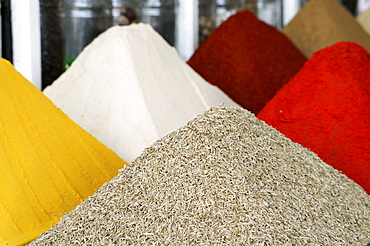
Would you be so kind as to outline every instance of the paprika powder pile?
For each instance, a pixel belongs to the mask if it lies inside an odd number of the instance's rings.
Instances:
[[[308,58],[310,58],[314,52],[342,41],[348,41],[355,42],[367,49],[368,53],[370,50],[370,37],[363,29],[346,7],[336,0],[311,0],[306,3],[288,25],[281,30],[303,53]]]
[[[302,53],[282,34],[275,28],[266,24],[255,17],[251,11],[240,11],[221,24],[198,48],[187,63],[206,80],[211,83],[217,86],[235,101],[243,107],[257,114],[263,107],[288,80],[295,75],[303,65],[306,59]]]
[[[364,48],[352,42],[340,42],[332,46],[316,52],[300,71],[292,80],[283,87],[258,115],[259,119],[263,120],[296,142],[301,144],[314,152],[327,163],[341,171],[360,185],[370,194],[370,56]]]

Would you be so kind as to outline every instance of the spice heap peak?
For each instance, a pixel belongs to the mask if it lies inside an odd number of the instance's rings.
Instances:
[[[113,178],[126,163],[122,160],[112,151],[107,148],[71,120],[63,113],[35,87],[20,74],[14,68],[8,61],[0,58],[0,182],[0,245],[23,245],[36,238],[40,233],[45,231],[58,222],[60,217],[73,209],[86,198],[92,194],[107,181]]]
[[[144,151],[142,155],[73,211],[65,216],[63,220],[30,245],[36,246],[76,244],[95,245],[320,245],[324,242],[328,245],[364,245],[370,241],[369,229],[370,225],[370,198],[363,189],[338,171],[326,164],[312,152],[293,142],[246,110],[234,108],[218,107],[208,111],[174,132],[166,136]]]
[[[304,53],[307,58],[310,58],[314,52],[342,41],[351,41],[357,43],[370,51],[370,37],[363,29],[356,20],[354,16],[338,1],[334,0],[309,0],[300,10],[290,23],[282,29],[282,32],[291,39],[294,44]]]
[[[167,44],[165,40],[149,25],[140,23],[122,27],[116,26],[109,29],[98,37],[88,46],[82,52],[67,71],[50,86],[43,91],[50,99],[77,123],[124,159],[130,162],[141,153],[145,147],[150,146],[153,142],[176,129],[203,112],[210,107],[222,104],[230,106],[238,106],[218,88],[206,82],[185,63],[181,59],[175,49]]]
[[[310,149],[326,162],[342,172],[359,184],[370,194],[370,68],[370,56],[364,48],[352,42],[341,42],[332,46],[316,52],[295,77],[283,87],[258,115],[259,118],[275,128],[294,141]]]
[[[275,28],[266,24],[258,19],[249,11],[241,11],[232,16],[219,26],[198,48],[188,62],[189,65],[209,82],[217,86],[243,107],[257,114],[284,84],[300,70],[306,59],[300,51],[282,34]]]

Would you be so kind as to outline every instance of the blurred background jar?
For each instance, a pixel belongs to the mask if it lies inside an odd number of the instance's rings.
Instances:
[[[64,60],[65,68],[68,68],[69,66],[78,55],[92,40],[111,26],[113,22],[112,9],[112,0],[62,0],[62,13],[64,36]]]
[[[245,9],[247,9],[253,12],[260,20],[265,22],[266,23],[279,29],[281,29],[283,24],[282,12],[283,8],[281,0],[257,0],[259,1],[246,0],[245,5]]]
[[[232,15],[239,11],[244,10],[250,10],[259,19],[264,22],[279,29],[282,28],[283,21],[282,14],[282,0],[199,0],[199,43],[203,42],[213,31],[217,27],[226,20]]]
[[[282,28],[282,5],[281,0],[63,0],[63,9],[64,49],[65,65],[67,68],[85,46],[91,42],[96,36],[108,28],[113,25],[127,25],[140,22],[150,24],[171,46],[175,46],[183,60],[187,60],[197,47],[202,42],[212,33],[215,28],[232,15],[241,10],[250,10],[261,20],[269,24],[278,28]]]
[[[124,25],[140,22],[151,24],[155,30],[162,35],[169,44],[175,47],[183,60],[188,60],[198,45],[202,42],[212,33],[214,29],[233,14],[240,10],[249,9],[261,20],[277,28],[281,28],[288,23],[308,0],[31,0],[0,0],[1,27],[0,48],[1,56],[13,62],[16,69],[39,88],[42,76],[42,87],[49,85],[63,72],[64,65],[68,66],[73,59],[98,35],[113,25]],[[354,16],[370,7],[369,0],[339,0]],[[35,27],[40,26],[40,33]],[[42,65],[39,60],[42,55]],[[28,36],[31,36],[31,43]]]
[[[241,10],[250,10],[261,20],[277,28],[282,28],[282,4],[281,0],[63,0],[63,9],[64,49],[65,65],[67,68],[87,44],[88,44],[99,34],[108,28],[113,25],[127,25],[140,22],[150,24],[170,45],[175,47],[183,60],[187,60],[198,46],[202,42],[212,33],[215,28],[232,15]]]
[[[113,21],[113,25],[127,25],[140,22],[140,11],[141,1],[139,0],[112,0],[112,9]]]
[[[175,21],[176,17],[177,0],[142,0],[140,7],[141,22],[144,23],[150,24],[170,45],[175,46],[175,29],[176,25]]]
[[[63,49],[63,36],[61,16],[60,14],[61,10],[61,0],[40,0],[40,12],[41,34],[41,47],[42,75],[41,73],[42,81],[42,89],[49,85],[60,76],[63,71]]]
[[[175,45],[175,32],[176,18],[177,0],[112,0],[112,4],[113,8],[112,10],[113,20],[113,25],[127,25],[140,22],[144,23],[149,24],[171,45]]]

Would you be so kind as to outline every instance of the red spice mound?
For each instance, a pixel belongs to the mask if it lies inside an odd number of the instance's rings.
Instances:
[[[257,114],[285,83],[298,72],[306,60],[303,54],[281,33],[275,28],[260,21],[249,11],[241,11],[232,16],[218,27],[199,47],[188,62],[190,66],[204,78],[211,83],[217,86],[235,101],[245,108]]]
[[[360,185],[370,194],[370,56],[364,48],[352,42],[339,42],[339,43],[316,52],[300,71],[275,96],[257,116],[284,134],[293,141],[297,142],[310,149],[328,164],[341,171]]]

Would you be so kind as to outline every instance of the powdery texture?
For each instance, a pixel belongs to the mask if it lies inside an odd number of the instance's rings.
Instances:
[[[158,139],[182,126],[188,121],[212,106],[223,104],[230,106],[238,106],[219,89],[205,81],[186,64],[181,59],[174,48],[168,45],[164,39],[149,25],[143,24],[135,24],[122,27],[116,26],[109,29],[98,37],[87,47],[83,51],[68,70],[49,87],[44,90],[44,94],[50,99],[77,123],[125,160],[130,162],[136,157],[141,154],[144,148],[149,146]]]
[[[33,85],[19,73],[15,69],[10,62],[0,58],[0,218],[0,245],[22,245],[35,239],[40,233],[48,230],[51,226],[56,224],[63,215],[73,209],[86,198],[91,195],[106,182],[118,174],[118,170],[126,164],[116,154],[86,132],[63,113]]]
[[[348,42],[341,42],[333,46],[326,48],[314,54],[297,75],[287,84],[283,87],[258,115],[258,118],[265,121],[294,141],[310,149],[326,162],[344,173],[363,187],[370,194],[370,67],[370,56],[366,50],[354,43]]]
[[[259,20],[249,11],[241,11],[231,17],[223,23],[202,43],[188,62],[189,65],[209,82],[217,86],[222,90],[241,106],[257,114],[285,83],[298,72],[306,60],[302,53],[282,34],[275,28],[264,23]]]
[[[369,9],[362,13],[356,18],[358,22],[366,32],[370,35],[370,7]]]
[[[370,36],[366,33],[353,16],[342,4],[335,0],[310,0],[300,10],[290,23],[281,30],[303,53],[308,58],[310,58],[314,52],[342,41],[350,41],[358,43],[369,51],[370,51]]]
[[[345,176],[320,160],[314,153],[291,141],[244,109],[219,107],[211,109],[174,132],[166,136],[144,151],[142,155],[73,211],[65,216],[62,221],[45,233],[31,245],[222,245],[364,245],[370,241],[370,199],[363,189]]]

